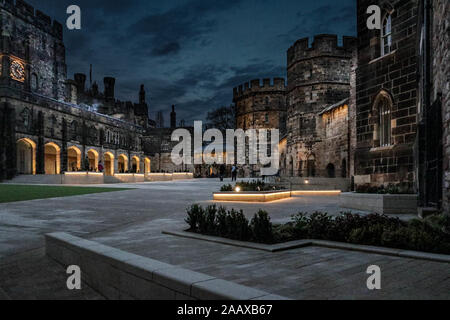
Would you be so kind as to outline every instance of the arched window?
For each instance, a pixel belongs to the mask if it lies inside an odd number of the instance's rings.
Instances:
[[[392,100],[390,96],[386,91],[380,92],[375,100],[374,107],[375,116],[377,117],[377,121],[374,130],[374,140],[379,142],[379,147],[390,146],[392,142],[391,135],[392,128],[391,125],[391,120]]]
[[[381,33],[381,55],[383,56],[388,54],[391,53],[392,39],[392,17],[390,13],[388,13],[383,20],[383,23]]]
[[[31,76],[31,87],[32,91],[34,91],[38,90],[38,78],[36,74],[34,72]]]

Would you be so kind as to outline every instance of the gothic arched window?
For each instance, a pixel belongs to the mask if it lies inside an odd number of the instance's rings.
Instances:
[[[374,111],[377,121],[375,125],[374,132],[375,130],[374,140],[379,140],[379,147],[390,146],[392,142],[391,134],[392,128],[391,122],[392,102],[391,96],[387,92],[383,91],[380,92],[375,100],[374,107]]]
[[[34,72],[31,76],[31,90],[34,91],[38,90],[38,77]]]
[[[381,33],[381,55],[383,56],[388,54],[391,53],[392,41],[392,17],[390,13],[388,13],[384,18]]]

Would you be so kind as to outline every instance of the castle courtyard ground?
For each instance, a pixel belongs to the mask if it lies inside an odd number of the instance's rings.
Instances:
[[[0,204],[0,299],[103,299],[100,295],[85,285],[81,291],[68,291],[65,286],[66,274],[62,267],[44,255],[44,233],[62,231],[127,251],[290,298],[303,299],[450,299],[450,264],[350,251],[315,247],[307,247],[276,253],[272,253],[162,234],[163,230],[182,230],[188,226],[184,223],[186,208],[193,203],[205,205],[211,204],[212,192],[218,190],[222,184],[217,180],[200,179],[174,182],[159,182],[140,184],[125,184],[101,186],[112,188],[134,188],[129,190],[50,199],[46,199]],[[293,198],[265,204],[227,203],[226,206],[241,209],[250,217],[260,208],[267,210],[275,223],[289,221],[291,215],[300,211],[305,212],[322,211],[337,214],[344,209],[338,208],[338,197],[328,196],[309,196]],[[366,268],[374,264],[380,266],[382,273],[382,289],[378,291],[369,291],[366,286]]]

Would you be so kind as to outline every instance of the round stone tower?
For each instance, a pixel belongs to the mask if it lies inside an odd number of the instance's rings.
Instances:
[[[265,79],[261,82],[259,79],[253,80],[249,83],[241,85],[233,90],[233,100],[236,110],[236,128],[245,130],[250,129],[279,129],[281,134],[285,132],[286,116],[286,100],[285,95],[286,87],[284,78],[274,78],[272,84],[271,79]]]
[[[356,38],[344,36],[342,46],[338,46],[338,39],[336,35],[316,35],[311,47],[307,38],[298,40],[287,52],[287,66],[288,86],[286,91],[287,101],[287,150],[286,167],[291,176],[317,176],[324,165],[320,160],[320,151],[315,148],[316,144],[322,140],[322,134],[318,114],[328,107],[350,96],[350,79],[352,59],[352,54],[356,47]]]

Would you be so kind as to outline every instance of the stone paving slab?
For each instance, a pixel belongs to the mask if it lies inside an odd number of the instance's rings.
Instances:
[[[450,299],[450,264],[372,254],[320,247],[306,247],[283,252],[272,253],[189,239],[181,239],[161,234],[161,230],[180,230],[187,227],[184,221],[186,208],[193,203],[204,205],[212,204],[212,192],[230,181],[202,180],[132,184],[121,184],[120,187],[131,187],[136,189],[109,193],[4,204],[0,204],[0,288],[13,299],[34,299],[38,298],[61,299],[96,299],[101,297],[89,290],[79,296],[66,292],[65,285],[66,275],[63,269],[45,257],[42,250],[45,233],[62,231],[140,255],[278,295],[298,299],[414,299]],[[222,204],[228,208],[244,209],[249,219],[260,208],[267,210],[275,223],[289,221],[292,214],[299,212],[327,211],[331,214],[339,214],[338,196],[310,197],[305,196],[263,204],[228,203]],[[367,291],[365,271],[370,264],[378,264],[382,270],[382,290],[378,292]]]

